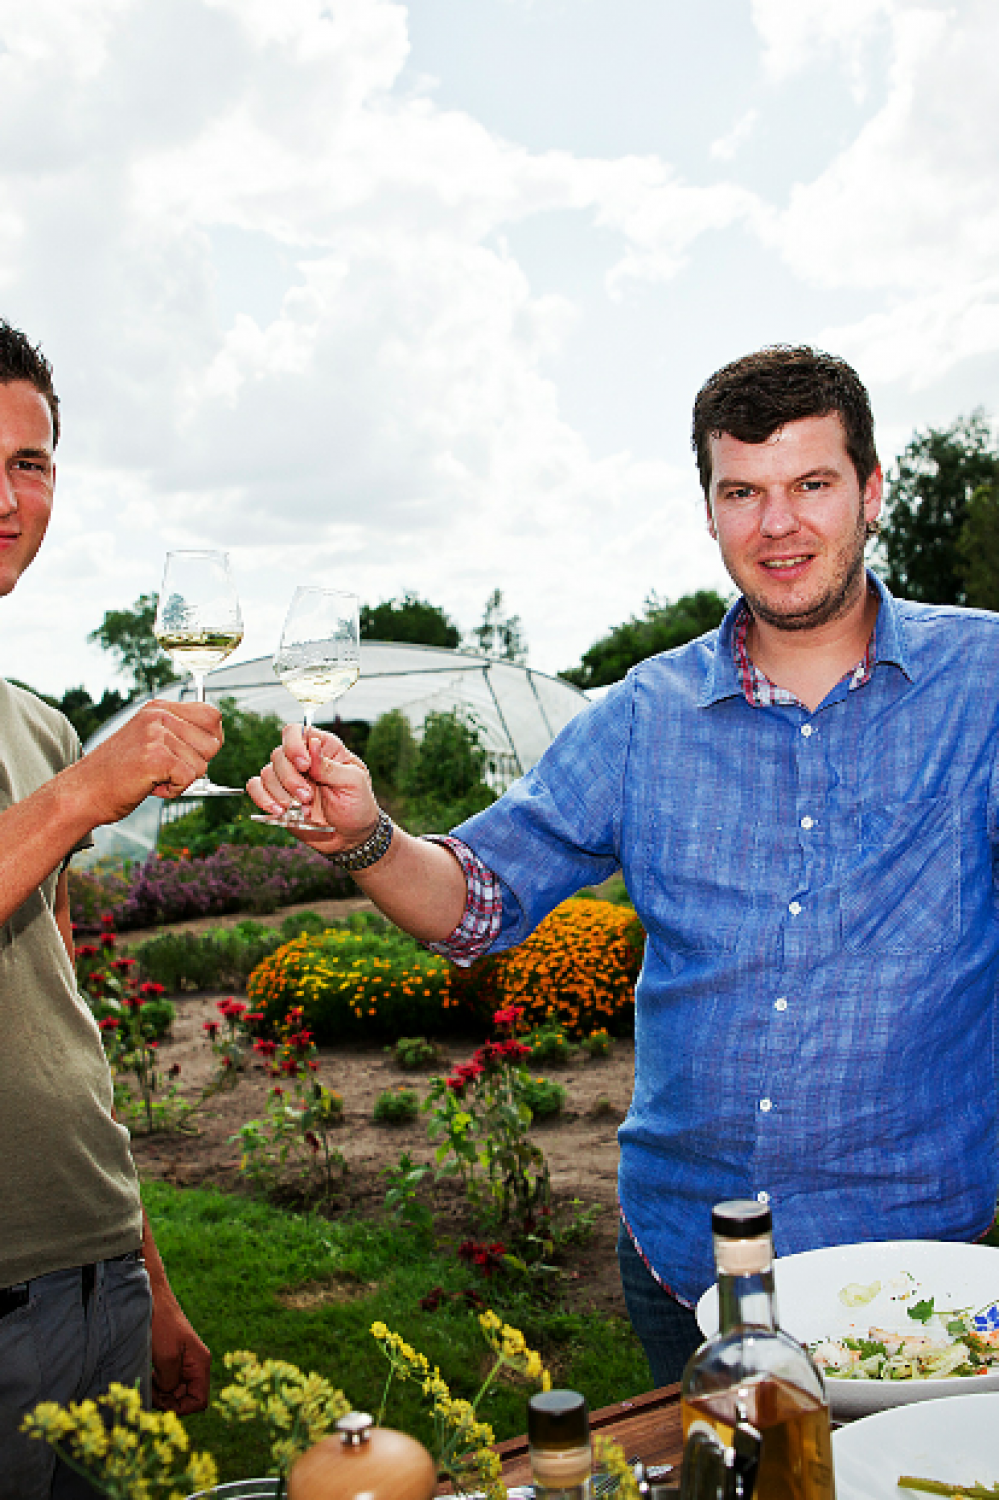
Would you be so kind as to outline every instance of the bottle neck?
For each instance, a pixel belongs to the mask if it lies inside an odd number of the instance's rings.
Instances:
[[[719,1331],[723,1336],[738,1327],[747,1325],[772,1329],[777,1326],[773,1268],[771,1263],[765,1270],[750,1274],[735,1274],[718,1271]]]

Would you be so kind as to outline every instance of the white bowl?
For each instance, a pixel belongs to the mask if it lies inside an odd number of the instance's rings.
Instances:
[[[977,1310],[999,1298],[999,1249],[981,1245],[927,1241],[893,1241],[838,1246],[780,1258],[775,1263],[776,1296],[780,1326],[802,1343],[865,1333],[872,1326],[922,1332],[922,1326],[907,1317],[906,1307],[921,1299],[933,1297],[937,1308]],[[826,1378],[832,1415],[841,1421],[913,1402],[999,1390],[999,1370],[975,1377],[904,1381],[860,1381]],[[718,1331],[717,1290],[713,1285],[699,1301],[696,1312],[698,1324],[706,1337]],[[852,1308],[843,1305],[838,1292],[851,1282],[866,1286],[880,1280],[883,1290],[868,1304]],[[906,1273],[915,1279],[914,1294],[903,1301],[893,1300],[888,1287]]]
[[[837,1500],[919,1500],[919,1492],[896,1487],[901,1474],[968,1486],[977,1481],[990,1485],[999,1481],[999,1450],[995,1437],[999,1416],[999,1394],[965,1394],[967,1381],[955,1381],[963,1393],[952,1399],[895,1407],[834,1431],[832,1441]]]

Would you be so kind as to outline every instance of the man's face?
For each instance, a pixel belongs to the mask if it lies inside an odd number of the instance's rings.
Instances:
[[[0,597],[9,594],[38,551],[46,531],[51,513],[55,475],[51,413],[45,398],[27,381],[0,383]]]
[[[759,620],[782,630],[813,629],[841,616],[863,595],[865,528],[880,512],[882,476],[878,467],[861,488],[847,450],[842,422],[837,413],[790,422],[759,444],[744,443],[726,433],[711,439],[712,473],[708,504],[708,528],[719,544],[725,566]]]

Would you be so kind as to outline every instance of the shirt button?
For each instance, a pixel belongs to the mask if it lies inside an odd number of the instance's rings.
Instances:
[[[813,733],[813,726],[808,723],[801,726],[801,735],[807,739],[810,738]]]
[[[797,901],[792,901],[788,907],[788,911],[792,916],[796,916],[800,914],[802,909],[801,904]]]
[[[762,1204],[768,1204],[770,1201],[770,1196],[768,1192],[764,1190],[762,1190],[756,1193],[756,1200]]]
[[[807,815],[801,818],[800,823],[801,828],[807,831],[812,829],[814,825],[814,820],[809,816]]]
[[[768,1096],[759,1101],[759,1110],[764,1113],[769,1113],[773,1106],[772,1101]]]
[[[786,997],[778,997],[774,1003],[774,1007],[777,1011],[782,1012],[786,1011],[788,1007],[788,1002]]]

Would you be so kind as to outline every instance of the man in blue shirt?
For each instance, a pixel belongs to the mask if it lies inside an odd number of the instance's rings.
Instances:
[[[649,940],[636,993],[636,1073],[633,1103],[620,1131],[621,1270],[629,1311],[658,1383],[678,1378],[698,1338],[691,1307],[711,1280],[709,1208],[718,1199],[754,1197],[772,1204],[779,1254],[858,1240],[918,1237],[963,1240],[982,1235],[992,1220],[997,1176],[993,1031],[999,931],[996,888],[999,619],[988,613],[897,602],[864,567],[864,545],[880,514],[882,484],[866,391],[849,365],[809,349],[768,348],[712,376],[695,402],[694,439],[710,529],[741,595],[716,632],[636,666],[601,702],[574,719],[534,769],[494,805],[439,842],[411,839],[378,812],[364,767],[330,735],[306,744],[293,726],[250,792],[266,808],[301,799],[337,831],[309,841],[356,872],[358,883],[392,919],[425,942],[464,957],[520,942],[557,903],[620,866]]]

